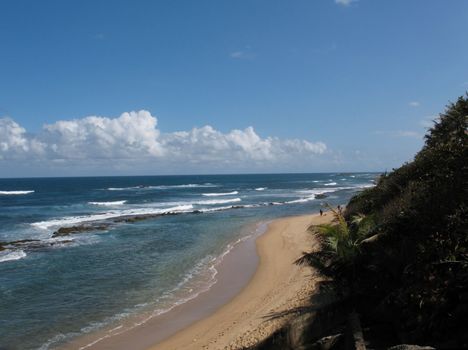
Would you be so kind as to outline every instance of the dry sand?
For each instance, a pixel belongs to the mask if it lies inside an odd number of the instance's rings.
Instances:
[[[149,348],[150,350],[227,349],[237,349],[257,343],[271,334],[288,321],[287,316],[273,319],[269,316],[306,304],[311,293],[315,290],[318,279],[310,267],[300,267],[294,264],[295,260],[300,257],[302,252],[312,250],[317,244],[307,229],[312,224],[317,224],[328,222],[331,218],[331,214],[321,217],[317,215],[309,215],[279,219],[270,223],[267,232],[257,239],[257,251],[260,258],[258,267],[253,277],[244,289],[229,302],[204,319],[198,321],[161,342]]]
[[[321,217],[317,214],[283,218],[272,221],[264,234],[257,238],[253,237],[235,246],[218,267],[217,283],[204,293],[164,314],[155,317],[133,328],[133,321],[129,320],[130,328],[120,326],[110,330],[104,330],[75,339],[61,348],[65,350],[77,349],[94,350],[158,350],[239,349],[256,343],[267,337],[287,322],[290,315],[274,318],[270,316],[307,304],[309,297],[314,291],[319,280],[310,267],[301,267],[293,264],[304,252],[314,249],[317,245],[312,234],[307,230],[310,225],[324,223],[331,220],[331,213]]]

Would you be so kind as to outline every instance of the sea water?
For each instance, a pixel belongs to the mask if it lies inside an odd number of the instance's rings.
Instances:
[[[0,249],[0,349],[51,349],[64,344],[76,337],[108,327],[115,327],[138,314],[157,315],[165,312],[174,306],[192,298],[216,282],[215,261],[228,252],[234,243],[252,234],[256,223],[280,217],[315,212],[325,203],[332,205],[346,204],[350,197],[365,188],[372,186],[377,173],[323,173],[319,174],[277,174],[186,176],[106,177],[14,179],[0,179],[0,242],[3,242]],[[59,228],[87,226],[85,231],[62,235],[53,235]]]

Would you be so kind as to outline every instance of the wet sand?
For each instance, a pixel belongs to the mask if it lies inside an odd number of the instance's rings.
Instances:
[[[102,335],[105,339],[85,348],[97,350],[109,349],[118,350],[123,349],[148,350],[197,349],[237,349],[254,344],[268,336],[288,321],[287,317],[271,318],[272,315],[306,304],[309,296],[315,290],[317,279],[311,268],[294,265],[294,261],[301,256],[302,252],[313,249],[316,244],[313,237],[306,229],[311,225],[325,222],[332,218],[330,214],[322,217],[318,215],[308,215],[278,219],[269,223],[266,232],[258,238],[254,236],[236,245],[217,267],[217,283],[193,299],[174,308],[165,314],[153,318],[141,325],[119,334],[119,330]],[[67,345],[65,349],[78,349],[91,342],[91,338],[82,338]]]

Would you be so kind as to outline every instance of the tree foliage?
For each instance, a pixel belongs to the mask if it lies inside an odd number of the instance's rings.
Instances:
[[[331,247],[340,247],[341,253],[333,256],[334,271],[325,270],[330,275],[358,286],[351,289],[357,299],[356,306],[368,320],[384,320],[392,325],[401,342],[431,344],[441,348],[468,347],[468,334],[465,329],[468,322],[468,162],[468,94],[451,103],[435,122],[425,137],[425,145],[412,161],[380,177],[375,187],[364,191],[350,200],[342,221],[333,227],[319,228],[323,237],[339,237],[335,241],[328,239],[324,252]],[[316,253],[316,257],[308,262],[323,265],[331,255],[319,256],[323,253]],[[349,247],[356,247],[352,254],[346,252]],[[346,265],[354,267],[346,269]]]

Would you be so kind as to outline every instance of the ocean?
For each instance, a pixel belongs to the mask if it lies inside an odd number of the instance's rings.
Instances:
[[[349,199],[364,188],[372,186],[377,173],[322,173],[318,174],[284,174],[105,177],[0,179],[0,349],[52,349],[62,345],[74,338],[108,327],[117,327],[127,319],[139,314],[154,316],[168,311],[174,306],[192,298],[216,282],[216,264],[239,241],[255,233],[260,224],[279,217],[317,212],[325,202],[331,205],[346,204]]]

